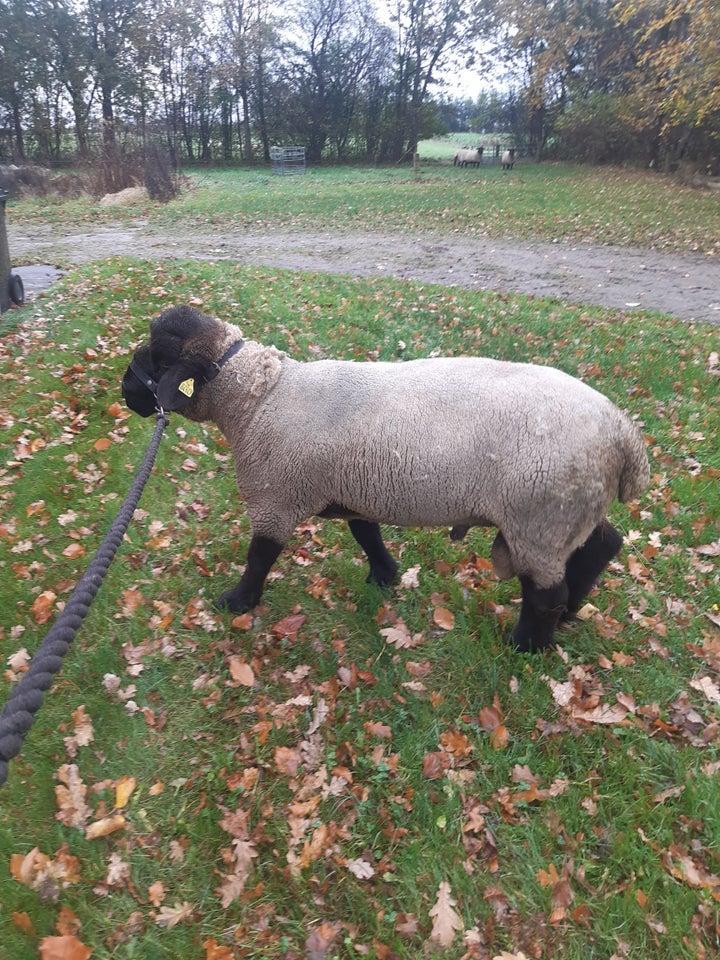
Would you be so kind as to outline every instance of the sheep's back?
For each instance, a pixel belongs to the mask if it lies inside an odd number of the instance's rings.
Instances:
[[[508,525],[509,515],[535,511],[603,512],[617,493],[624,464],[622,414],[605,396],[556,369],[476,358],[445,358],[394,363],[353,363],[330,361],[287,365],[255,427],[259,443],[275,468],[288,473],[282,482],[343,506],[371,519],[400,525],[451,524],[469,521]],[[285,451],[282,464],[271,453],[279,443]]]

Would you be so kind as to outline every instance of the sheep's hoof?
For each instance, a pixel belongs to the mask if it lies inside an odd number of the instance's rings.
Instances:
[[[217,608],[237,614],[241,614],[249,611],[259,604],[260,595],[254,596],[250,596],[241,591],[236,587],[223,593],[215,602]]]
[[[392,586],[397,579],[398,571],[398,566],[393,560],[388,563],[381,565],[377,564],[371,567],[370,571],[366,579],[366,583],[373,583],[382,588],[386,588]]]
[[[508,644],[514,646],[518,652],[532,654],[538,653],[546,649],[551,643],[551,639],[546,639],[539,642],[530,634],[524,630],[518,630],[518,625],[514,628],[504,633],[503,638]]]

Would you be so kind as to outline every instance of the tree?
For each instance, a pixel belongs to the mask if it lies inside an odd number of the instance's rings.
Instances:
[[[425,110],[431,85],[436,81],[437,74],[451,55],[458,57],[464,52],[469,54],[473,41],[484,32],[491,21],[483,19],[484,9],[478,5],[469,6],[461,0],[396,0],[391,17],[396,37],[396,61],[393,97],[394,121],[394,135],[391,149],[392,159],[399,160],[412,158],[416,152],[418,140],[424,131],[423,123],[427,116]]]
[[[655,131],[654,158],[670,164],[686,156],[711,161],[720,143],[720,6],[716,0],[624,0],[615,4],[613,11],[618,23],[632,31],[635,54],[635,68],[628,84],[633,114],[627,118],[636,128],[642,125]]]

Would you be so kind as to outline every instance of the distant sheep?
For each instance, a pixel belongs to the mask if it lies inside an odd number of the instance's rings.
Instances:
[[[453,165],[463,167],[469,166],[478,167],[482,162],[484,147],[480,146],[474,149],[459,149],[454,156]]]
[[[512,170],[514,165],[516,149],[514,148],[509,148],[503,152],[502,157],[502,170]]]
[[[271,346],[243,340],[239,328],[186,306],[167,309],[150,324],[150,342],[139,348],[122,381],[127,406],[144,417],[156,410],[179,411],[192,421],[215,421],[232,448],[238,487],[246,503],[252,529],[245,571],[237,585],[220,596],[218,603],[234,612],[248,611],[259,602],[268,573],[296,526],[311,516],[344,519],[370,562],[369,580],[386,587],[396,578],[397,565],[383,542],[379,524],[450,527],[452,539],[461,539],[473,525],[499,528],[490,555],[499,578],[519,577],[523,603],[512,637],[517,648],[524,651],[546,648],[560,619],[575,612],[621,544],[622,538],[605,517],[611,502],[638,497],[650,479],[643,437],[633,422],[607,398],[575,378],[550,367],[470,357],[370,363],[329,360],[298,362]]]

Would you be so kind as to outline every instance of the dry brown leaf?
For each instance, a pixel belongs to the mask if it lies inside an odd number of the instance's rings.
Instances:
[[[26,934],[34,939],[37,939],[37,934],[30,917],[26,912],[12,912],[12,920],[15,926],[22,930]]]
[[[85,801],[87,794],[87,787],[81,779],[77,765],[73,764],[64,764],[58,770],[58,779],[60,783],[55,787],[56,801],[59,809],[54,818],[68,827],[84,828],[92,812],[90,808]]]
[[[165,891],[163,883],[160,881],[155,881],[148,889],[148,898],[151,904],[155,907],[159,907],[164,899],[165,897]]]
[[[275,748],[274,757],[275,764],[279,772],[288,776],[292,777],[296,776],[302,757],[299,749],[279,746]]]
[[[423,759],[423,776],[428,779],[438,779],[444,776],[446,772],[450,767],[451,759],[449,755],[445,750],[426,753]]]
[[[439,627],[444,630],[449,631],[453,629],[455,624],[455,615],[449,610],[442,607],[437,607],[433,612],[433,622]]]
[[[79,919],[72,909],[65,905],[61,905],[55,926],[58,934],[65,936],[73,936],[78,934],[82,925]]]
[[[235,683],[242,686],[253,687],[255,683],[255,675],[252,667],[239,656],[231,656],[228,661],[229,671],[232,678]]]
[[[407,589],[419,588],[419,582],[418,575],[421,565],[418,565],[408,568],[402,575],[400,579],[400,586]]]
[[[127,805],[130,797],[136,788],[136,779],[129,775],[124,775],[115,782],[115,807],[120,810]]]
[[[399,649],[412,649],[420,645],[424,639],[422,633],[411,634],[409,629],[402,619],[400,618],[391,626],[379,630],[380,634],[385,637],[387,643]]]
[[[94,740],[94,732],[91,718],[85,711],[85,705],[80,705],[71,714],[74,725],[74,735],[64,738],[66,750],[70,758],[75,758],[79,746],[86,746]]]
[[[231,947],[219,944],[214,938],[210,937],[203,942],[202,946],[205,951],[205,955],[204,960],[234,960],[235,954]]]
[[[313,929],[308,936],[305,943],[306,956],[307,960],[325,960],[334,944],[339,934],[339,928],[335,925],[327,922],[323,922]]]
[[[439,943],[442,947],[447,948],[453,943],[456,932],[463,929],[463,923],[461,918],[454,908],[456,901],[452,898],[450,885],[445,881],[441,881],[438,890],[438,896],[436,902],[429,912],[433,922],[430,938],[433,942]]]
[[[375,870],[373,866],[365,860],[361,859],[351,859],[346,862],[346,867],[353,875],[359,879],[364,880],[372,878],[375,874]]]
[[[711,702],[716,704],[720,704],[720,688],[716,682],[709,676],[704,676],[690,681],[690,686],[694,689],[700,692]]]
[[[52,617],[54,604],[57,599],[57,595],[52,591],[48,590],[41,593],[32,604],[32,609],[35,619],[38,624],[44,624]]]
[[[93,954],[93,948],[88,947],[84,944],[74,935],[65,935],[67,936],[45,937],[41,942],[39,948],[41,960],[86,960]]]
[[[173,907],[162,907],[155,919],[157,925],[171,929],[179,923],[191,917],[194,910],[193,906],[189,902],[178,903],[177,901]]]
[[[292,614],[284,618],[273,625],[271,629],[273,634],[278,637],[294,639],[308,618],[305,614]]]
[[[85,840],[94,840],[106,836],[123,828],[126,824],[126,820],[124,816],[120,814],[114,814],[89,824],[86,829],[85,836]]]

